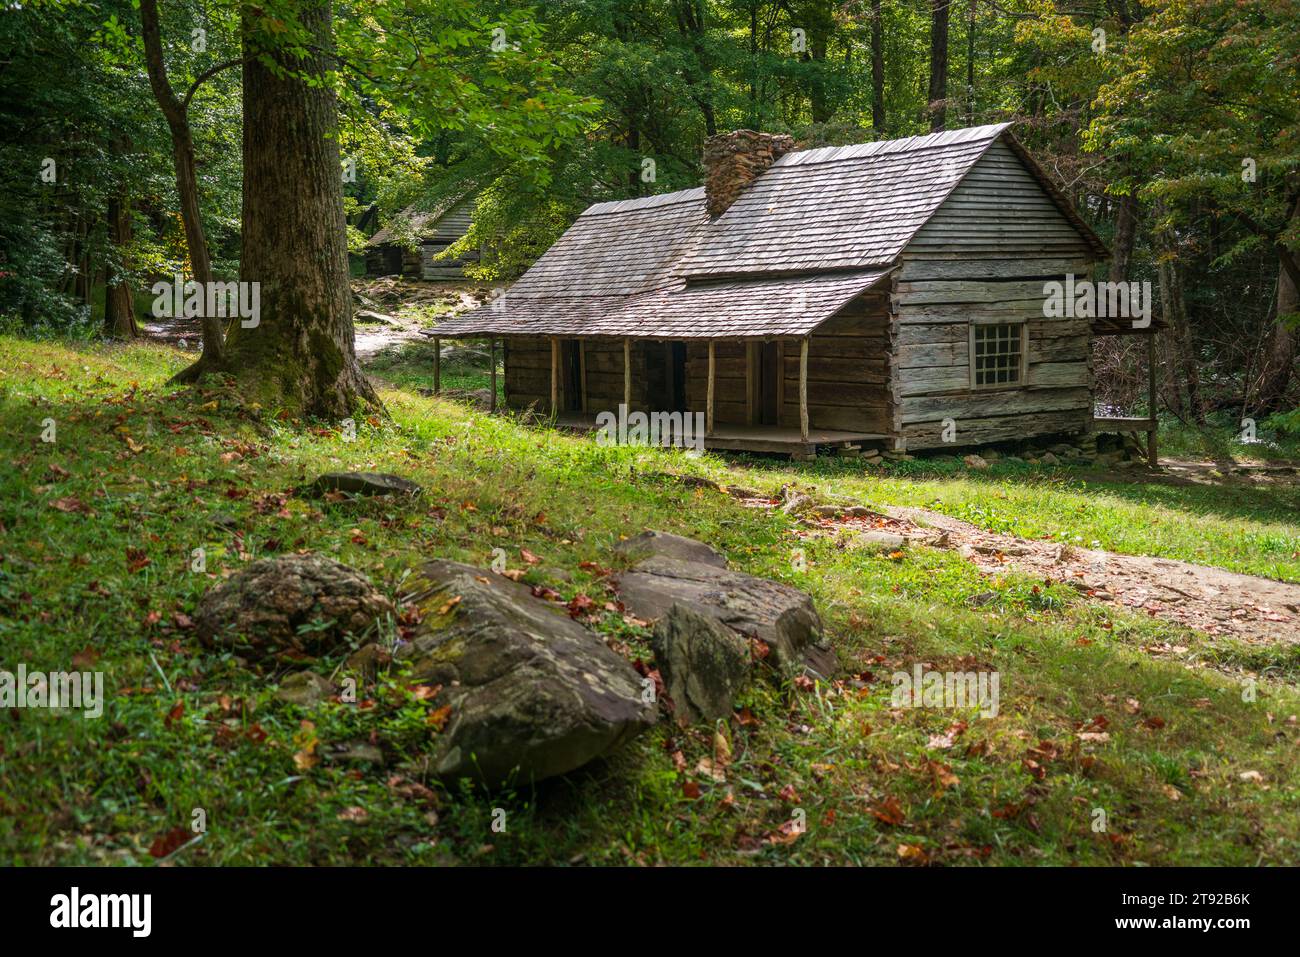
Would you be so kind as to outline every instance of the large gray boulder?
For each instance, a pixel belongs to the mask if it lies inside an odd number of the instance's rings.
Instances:
[[[722,568],[726,567],[726,558],[708,545],[698,541],[674,534],[648,530],[615,545],[615,552],[629,561],[636,562],[655,556],[691,561]]]
[[[807,670],[827,679],[835,673],[837,663],[834,651],[824,639],[821,622],[809,595],[790,586],[704,562],[684,560],[660,554],[648,557],[618,577],[618,592],[627,611],[636,617],[652,621],[664,617],[676,603],[714,619],[743,636],[757,638],[770,648],[772,663],[783,672],[796,674]]]
[[[433,704],[451,707],[447,722],[435,737],[428,769],[446,781],[468,777],[493,786],[509,781],[522,784],[569,772],[610,751],[655,722],[657,708],[638,673],[595,634],[569,618],[562,606],[534,597],[528,587],[479,568],[448,561],[433,561],[419,568],[409,599],[424,612],[418,635],[395,656],[411,665],[413,679],[443,686]]]
[[[744,639],[711,616],[701,614],[686,605],[675,603],[656,625],[652,637],[654,654],[678,720],[683,723],[715,720],[730,715],[736,696],[747,678],[751,664],[750,647]]]
[[[373,629],[377,620],[394,611],[391,603],[362,573],[324,556],[291,554],[254,562],[207,592],[202,598],[193,618],[199,639],[253,658],[289,653],[298,657],[338,654]]]

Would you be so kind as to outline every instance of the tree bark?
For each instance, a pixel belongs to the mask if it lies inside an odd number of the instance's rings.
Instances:
[[[163,58],[157,0],[140,0],[143,41],[150,86],[169,127],[172,141],[176,183],[192,276],[195,282],[205,284],[213,280],[210,255],[200,211],[194,148],[187,113],[187,102],[180,101],[171,87]],[[217,316],[203,316],[202,321],[202,354],[197,364],[179,375],[176,379],[190,379],[219,365],[223,354],[224,338],[223,319]]]
[[[974,125],[975,104],[974,81],[974,65],[976,41],[976,8],[977,0],[968,0],[967,40],[966,61],[966,122],[969,127]]]
[[[929,90],[928,96],[931,132],[944,131],[946,122],[947,73],[950,0],[931,0],[930,65]]]
[[[1158,240],[1161,250],[1158,269],[1158,274],[1164,318],[1172,335],[1175,360],[1182,371],[1187,397],[1187,407],[1195,423],[1204,426],[1205,412],[1201,397],[1195,335],[1187,320],[1181,277],[1172,240],[1167,233],[1161,233]]]
[[[1294,327],[1283,318],[1300,311],[1300,298],[1297,294],[1297,287],[1283,263],[1279,262],[1278,283],[1274,321],[1259,390],[1255,404],[1257,411],[1263,414],[1281,411],[1289,405],[1287,397],[1293,377],[1297,354],[1296,333]]]
[[[872,126],[875,131],[881,132],[885,131],[886,121],[884,94],[885,79],[883,45],[883,25],[881,0],[872,0],[871,52],[872,56]]]
[[[711,89],[712,77],[705,44],[706,30],[704,0],[675,0],[673,5],[679,31],[682,37],[690,46],[696,63],[686,71],[685,77],[692,91],[692,96],[701,112],[707,137],[717,134],[716,112],[712,99]]]
[[[110,338],[133,339],[139,337],[140,331],[136,321],[133,290],[124,273],[128,265],[128,249],[132,236],[132,226],[130,204],[126,197],[120,196],[109,199],[107,210],[108,225],[110,241],[117,254],[117,264],[110,267],[107,273],[105,300],[104,334]]]
[[[277,44],[276,22],[264,21],[255,7],[243,8],[243,181],[241,283],[258,283],[260,314],[257,325],[233,322],[222,366],[242,391],[268,408],[327,418],[346,416],[362,401],[379,407],[379,400],[356,362],[343,207],[337,107],[332,85],[325,75],[332,55],[332,18],[329,0],[290,0],[276,15],[292,14],[311,37],[310,53],[300,59]]]
[[[1114,282],[1127,281],[1134,246],[1138,213],[1138,205],[1135,194],[1130,193],[1120,197],[1116,206],[1116,212],[1114,242],[1114,251],[1109,272],[1109,281]]]
[[[813,123],[824,123],[830,120],[835,111],[828,89],[827,78],[830,72],[827,59],[831,37],[834,31],[834,6],[827,0],[814,0],[802,11],[807,33],[807,49],[804,54],[804,60],[813,67],[809,80],[809,101],[810,117]]]

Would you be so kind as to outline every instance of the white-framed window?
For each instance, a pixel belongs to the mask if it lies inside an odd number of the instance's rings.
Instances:
[[[1027,327],[1026,322],[1002,322],[976,321],[971,323],[969,345],[970,367],[970,383],[972,389],[1003,389],[1024,387],[1026,377]]]

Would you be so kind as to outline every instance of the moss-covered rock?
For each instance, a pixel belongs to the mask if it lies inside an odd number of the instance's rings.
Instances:
[[[419,634],[396,652],[399,660],[409,663],[414,679],[443,686],[435,703],[451,708],[446,722],[434,739],[428,768],[446,781],[469,777],[485,784],[527,783],[569,772],[608,752],[653,723],[657,709],[639,674],[598,636],[569,618],[562,608],[533,596],[529,588],[486,570],[450,561],[433,561],[420,568],[409,599],[424,612]]]
[[[317,656],[339,653],[374,628],[379,618],[394,611],[391,602],[358,571],[322,555],[285,555],[255,562],[210,590],[202,599],[194,615],[197,634],[204,641],[255,658],[292,652],[298,655]]]

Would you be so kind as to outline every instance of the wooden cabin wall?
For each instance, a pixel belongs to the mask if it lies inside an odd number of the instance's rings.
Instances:
[[[1044,283],[1073,272],[1077,280],[1088,278],[1094,254],[1074,227],[1012,151],[998,141],[906,248],[892,299],[897,316],[893,386],[896,427],[910,449],[942,447],[943,418],[954,419],[958,446],[1047,434],[1080,432],[1089,428],[1092,412],[1091,339],[1088,320],[1044,317]],[[971,389],[969,327],[974,318],[1028,323],[1027,372],[1023,388]]]
[[[542,413],[549,413],[551,384],[551,339],[544,336],[507,337],[503,340],[505,361],[504,377],[506,404],[512,408],[524,409],[532,406]],[[586,375],[587,413],[593,415],[605,411],[616,412],[624,397],[623,344],[622,339],[591,339],[581,342]],[[647,392],[647,353],[661,344],[633,341],[632,346],[632,409],[645,409]],[[560,377],[560,405],[563,410],[567,405],[565,376]]]
[[[544,413],[550,407],[551,346],[548,337],[531,336],[527,337],[505,337],[502,341],[504,360],[504,392],[506,405],[511,408],[525,409],[531,406]]]
[[[809,421],[811,427],[887,434],[892,420],[887,366],[890,347],[890,321],[886,294],[871,294],[857,299],[820,327],[810,340],[808,382]],[[747,371],[749,361],[746,342],[734,340],[715,341],[715,424],[749,424],[750,409],[758,407],[760,399],[749,402]],[[799,381],[800,339],[784,339],[783,345],[783,377],[779,426],[799,428]],[[687,343],[687,403],[691,411],[705,412],[707,404],[708,343],[694,340]]]
[[[747,351],[745,343],[737,340],[716,340],[715,348],[714,423],[745,424],[747,419],[747,400],[746,383]],[[687,342],[685,400],[690,412],[707,412],[708,342],[704,340],[691,340]]]
[[[378,277],[403,274],[407,272],[408,261],[413,271],[415,263],[402,248],[393,244],[382,244],[377,246],[367,248],[365,253],[366,275],[370,277]]]
[[[882,434],[891,434],[893,417],[888,365],[892,339],[892,328],[886,293],[870,293],[856,299],[816,330],[810,341],[808,367],[808,406],[810,427]],[[800,346],[798,340],[792,340],[785,346],[782,424],[789,427],[799,427],[799,378]]]
[[[597,339],[584,342],[586,371],[587,411],[593,415],[606,411],[617,413],[618,407],[624,400],[624,353],[622,339]],[[659,347],[659,343],[633,341],[631,345],[631,410],[647,410],[647,384],[646,370],[648,352]]]
[[[460,279],[465,277],[464,266],[478,261],[480,257],[476,250],[456,259],[439,259],[435,258],[451,244],[462,238],[469,229],[477,197],[472,195],[463,199],[440,217],[430,228],[422,240],[420,251],[420,274],[425,280]]]
[[[478,252],[471,252],[463,256],[452,259],[442,259],[436,258],[451,244],[446,242],[426,242],[420,246],[420,277],[426,280],[465,279],[464,267],[479,260]]]

